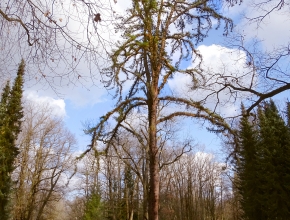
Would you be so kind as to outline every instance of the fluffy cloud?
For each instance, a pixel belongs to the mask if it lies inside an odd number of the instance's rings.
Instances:
[[[239,33],[242,33],[245,40],[249,41],[253,39],[259,40],[261,44],[266,51],[272,50],[283,45],[284,43],[288,44],[289,40],[289,30],[286,28],[290,26],[289,11],[289,5],[285,3],[280,9],[278,3],[281,1],[244,0],[241,4],[237,4],[232,7],[225,7],[225,14],[229,17],[235,19],[236,29]],[[256,22],[258,17],[260,19],[265,15],[261,22]],[[270,13],[267,15],[268,11]]]
[[[286,42],[286,44],[289,40],[289,30],[285,29],[285,27],[289,27],[290,25],[289,12],[287,6],[278,11],[275,11],[264,18],[263,22],[259,23],[259,24],[247,22],[245,19],[242,23],[242,27],[244,31],[247,38],[250,39],[255,38],[259,39],[266,50],[270,50],[279,47]],[[248,10],[246,16],[252,18],[254,18],[265,14],[265,10],[254,8],[252,10]],[[267,10],[275,5],[271,4],[267,8]]]
[[[57,116],[62,117],[66,116],[65,105],[65,104],[64,100],[60,99],[55,99],[51,97],[47,96],[40,96],[34,91],[28,91],[24,92],[24,97],[28,100],[46,106],[48,105],[52,110],[52,114]]]
[[[236,102],[239,106],[234,105],[234,100],[226,90],[220,92],[218,96],[215,94],[210,96],[208,95],[223,88],[215,82],[220,82],[220,76],[229,76],[239,78],[239,83],[246,86],[252,81],[247,78],[249,77],[242,77],[246,75],[251,71],[246,66],[246,54],[242,51],[232,49],[213,44],[209,46],[202,45],[198,47],[198,49],[202,55],[203,59],[202,66],[203,70],[202,74],[204,78],[205,83],[202,88],[192,89],[193,83],[190,76],[182,74],[175,75],[173,79],[169,81],[169,86],[172,91],[180,96],[192,99],[196,101],[200,101],[206,99],[206,106],[211,109],[214,109],[225,116],[231,116],[236,114],[237,109],[239,109],[240,102]],[[196,64],[195,62],[188,67],[193,68]],[[217,107],[216,104],[219,100],[219,104]]]
[[[84,107],[88,105],[93,105],[99,103],[103,101],[103,96],[107,94],[108,92],[104,86],[100,81],[100,79],[93,80],[89,75],[89,70],[85,68],[84,69],[82,77],[86,79],[79,79],[78,83],[75,80],[71,81],[65,78],[58,81],[55,80],[56,87],[55,85],[48,84],[45,82],[40,82],[36,83],[32,81],[27,81],[25,90],[32,91],[38,91],[39,96],[50,97],[58,97],[58,98],[66,101],[69,100],[74,106],[79,107]],[[99,75],[95,78],[101,78]]]

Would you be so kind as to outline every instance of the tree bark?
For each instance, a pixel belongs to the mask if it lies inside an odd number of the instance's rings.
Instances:
[[[149,216],[148,215],[148,170],[149,170],[147,157],[147,153],[146,151],[144,158],[145,158],[143,164],[143,196],[143,218],[144,220],[148,220]]]
[[[158,96],[158,76],[157,78],[153,72],[153,81],[151,85],[148,100],[148,108],[149,130],[149,178],[150,176],[149,184],[150,188],[149,189],[149,220],[158,220],[159,198],[159,188],[160,182],[159,163],[158,153],[157,138],[157,118]]]

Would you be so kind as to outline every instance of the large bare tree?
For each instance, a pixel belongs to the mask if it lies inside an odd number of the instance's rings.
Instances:
[[[118,101],[116,107],[101,118],[99,122],[88,130],[92,135],[92,148],[99,139],[107,144],[108,148],[118,137],[119,131],[127,116],[135,109],[143,109],[148,121],[147,135],[148,139],[149,174],[149,220],[158,220],[159,192],[160,177],[159,172],[159,151],[157,135],[159,124],[165,123],[169,120],[178,117],[202,118],[223,129],[230,129],[221,117],[204,107],[202,103],[194,101],[194,97],[186,99],[172,95],[167,88],[168,80],[177,73],[189,75],[194,83],[197,75],[202,75],[197,66],[192,68],[185,68],[185,61],[194,60],[200,56],[195,47],[195,43],[199,43],[207,36],[208,32],[213,26],[214,19],[217,23],[216,28],[225,23],[225,35],[232,28],[232,21],[218,13],[219,2],[205,0],[201,1],[185,1],[147,0],[141,1],[133,0],[131,8],[127,10],[128,15],[119,19],[120,23],[115,29],[121,31],[123,39],[116,47],[111,56],[112,66],[104,70],[103,74],[106,85],[117,90]],[[111,119],[116,119],[112,128],[106,126]],[[165,106],[163,110],[164,114],[158,115],[159,106]],[[178,56],[176,61],[173,56]]]

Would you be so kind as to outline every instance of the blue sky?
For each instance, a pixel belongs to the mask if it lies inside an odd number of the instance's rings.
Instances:
[[[41,85],[33,85],[33,83],[27,83],[25,95],[32,100],[50,103],[51,106],[54,107],[57,114],[63,117],[67,126],[76,136],[78,140],[78,150],[82,152],[89,143],[90,137],[83,134],[83,124],[87,121],[96,121],[103,115],[113,107],[116,101],[112,99],[112,95],[108,93],[101,83],[98,83],[98,74],[96,74],[96,81],[94,85],[86,80],[79,84],[63,87],[59,89],[59,94],[57,94],[48,87]],[[230,8],[224,7],[225,14],[234,19],[235,26],[240,32],[245,33],[245,40],[249,42],[254,38],[261,40],[261,47],[265,50],[271,50],[284,42],[288,41],[289,31],[284,28],[290,26],[290,20],[287,16],[286,9],[267,17],[264,22],[260,24],[260,28],[256,30],[256,25],[248,23],[243,17],[243,15],[247,17],[254,17],[260,13],[258,10],[250,7],[252,1],[246,0],[241,5]],[[226,67],[226,71],[233,72],[236,74],[242,74],[244,62],[247,62],[239,51],[228,48],[225,42],[225,39],[222,34],[223,26],[218,30],[211,30],[208,37],[198,46],[204,57],[204,68],[212,68],[217,69]],[[201,124],[197,124],[186,122],[184,128],[184,132],[191,132],[194,138],[199,144],[204,145],[207,149],[216,151],[220,149],[220,142],[216,135],[209,133]],[[186,89],[187,77],[176,76],[169,82],[169,89],[180,94],[182,96],[188,96],[192,95],[198,98],[205,94],[198,93],[192,94]],[[218,110],[225,116],[234,115],[239,109],[240,102],[236,105],[228,104]],[[116,11],[122,12],[126,6],[131,5],[129,0],[117,2]],[[88,70],[86,66],[81,64],[78,68],[83,71],[85,75]],[[213,108],[215,101],[213,98],[209,103],[208,107]],[[226,98],[226,94],[222,94],[222,98]],[[233,62],[232,57],[237,58]],[[239,57],[240,61],[236,62]],[[287,92],[286,96],[290,94]]]

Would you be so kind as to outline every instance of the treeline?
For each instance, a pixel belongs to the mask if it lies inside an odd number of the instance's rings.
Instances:
[[[1,178],[0,185],[1,219],[25,220],[74,219],[90,220],[107,219],[141,220],[149,218],[149,193],[150,187],[147,128],[142,117],[128,119],[128,124],[133,130],[123,130],[109,148],[102,148],[102,143],[81,155],[76,155],[73,150],[76,145],[75,137],[64,127],[63,119],[53,114],[49,106],[45,106],[26,100],[21,101],[24,69],[24,62],[22,61],[12,88],[7,81],[1,96],[0,144],[1,160]],[[279,112],[274,102],[270,100],[259,105],[255,113],[248,115],[242,105],[236,136],[226,140],[227,146],[233,156],[232,163],[222,163],[216,160],[214,154],[207,153],[194,149],[192,140],[182,140],[176,135],[177,129],[174,121],[160,127],[158,133],[160,185],[159,219],[170,220],[213,219],[254,219],[288,219],[290,212],[290,106],[289,102],[285,111]],[[134,131],[135,135],[130,134]]]
[[[141,123],[135,131],[145,135],[142,142],[125,130],[116,143],[115,143],[105,152],[98,148],[93,149],[80,159],[76,159],[77,155],[72,151],[76,145],[75,137],[64,127],[63,119],[53,114],[51,107],[35,103],[28,100],[21,101],[23,90],[24,61],[19,66],[18,74],[11,90],[8,81],[2,92],[1,105],[1,143],[0,147],[1,155],[1,219],[27,220],[56,219],[131,219],[148,219],[149,174],[148,147],[146,140],[146,127]],[[201,152],[192,152],[192,141],[174,142],[174,126],[169,124],[159,133],[160,157],[160,219],[234,219],[236,202],[232,192],[232,186],[225,165],[216,161],[214,155]]]
[[[219,163],[214,159],[214,155],[199,152],[193,153],[182,144],[173,146],[169,140],[159,143],[162,147],[159,154],[160,162],[160,190],[159,219],[180,219],[184,220],[197,219],[247,219],[251,220],[262,219],[269,220],[273,219],[288,220],[290,215],[290,124],[290,104],[286,103],[285,111],[279,111],[272,99],[259,105],[255,112],[249,116],[242,105],[241,111],[242,115],[238,120],[237,132],[235,137],[224,140],[232,156],[232,161],[227,164]],[[70,204],[71,210],[79,210],[79,219],[148,219],[148,190],[149,186],[148,177],[148,158],[146,150],[146,144],[142,145],[137,139],[132,138],[129,133],[123,133],[118,143],[110,148],[105,157],[99,154],[98,150],[93,151],[91,164],[83,167],[92,167],[95,163],[95,170],[86,170],[87,175],[84,179],[91,179],[93,184],[86,188],[86,196],[78,198]],[[75,206],[82,204],[83,209],[76,209]],[[142,129],[135,132],[141,134]],[[169,129],[163,136],[169,133]]]
[[[78,186],[82,186],[79,192],[83,192],[83,196],[78,196],[68,204],[68,212],[70,217],[74,216],[78,219],[83,219],[87,220],[92,219],[148,219],[148,192],[149,188],[148,171],[148,160],[144,157],[140,157],[135,161],[128,161],[128,158],[124,159],[124,154],[120,159],[120,154],[111,149],[106,157],[103,156],[95,157],[94,153],[90,153],[84,160],[83,171],[79,173],[81,180]],[[230,172],[225,169],[225,164],[216,161],[214,155],[200,152],[192,153],[185,153],[177,160],[173,163],[162,168],[160,172],[161,185],[160,188],[160,208],[159,219],[165,219],[235,219],[237,202],[232,192],[232,184],[228,176]],[[137,148],[134,144],[126,146],[128,149],[132,147]]]

